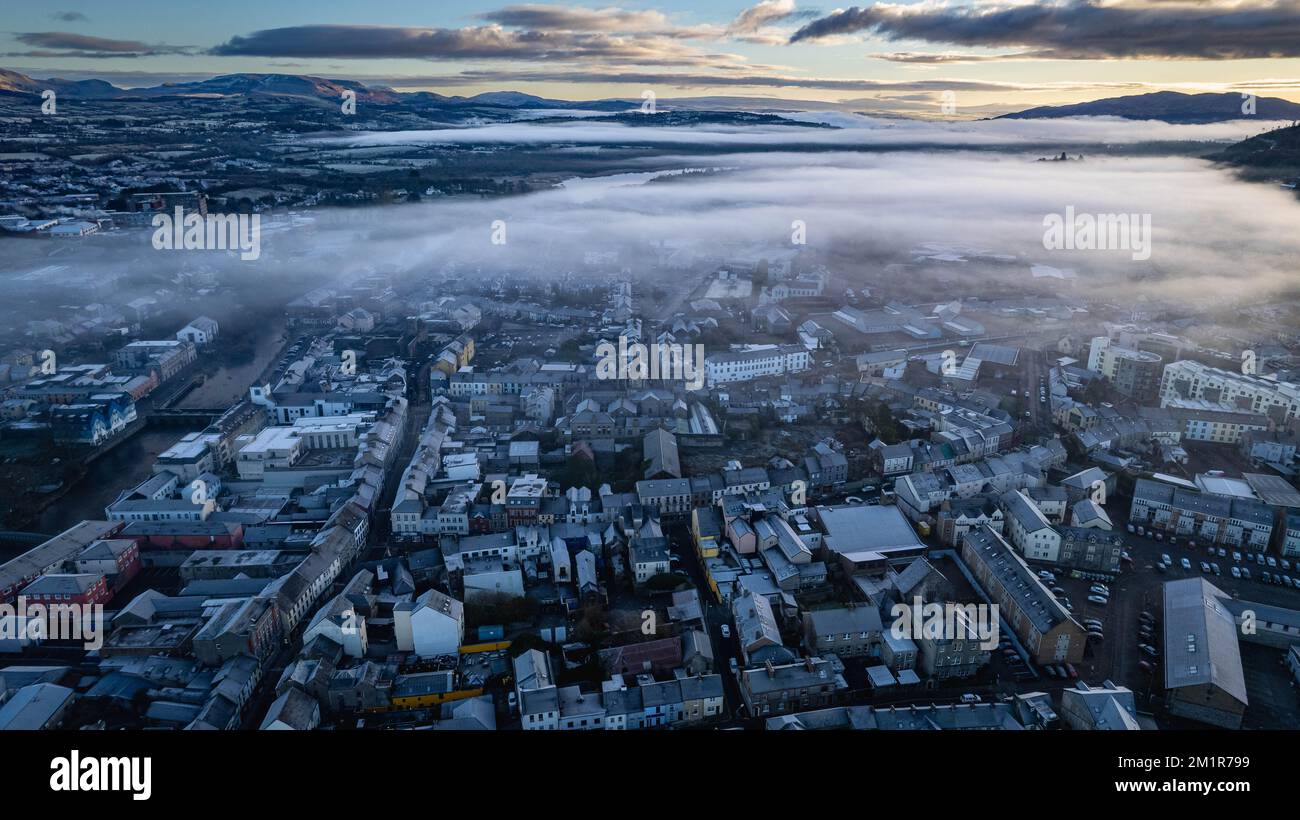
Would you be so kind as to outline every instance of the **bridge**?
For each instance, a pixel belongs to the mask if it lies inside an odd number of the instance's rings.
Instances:
[[[146,417],[146,421],[149,426],[196,426],[205,427],[217,420],[226,410],[225,408],[214,409],[208,408],[188,408],[186,409],[157,409],[150,411]]]

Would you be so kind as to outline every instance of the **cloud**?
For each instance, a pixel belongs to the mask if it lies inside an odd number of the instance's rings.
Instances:
[[[237,36],[210,50],[214,55],[307,58],[380,59],[384,58],[451,59],[492,59],[613,62],[631,65],[677,65],[720,66],[740,62],[736,55],[704,53],[661,36],[620,36],[603,32],[512,30],[496,24],[456,29],[345,25],[306,25],[256,31],[247,36]]]
[[[64,22],[76,22],[85,21],[88,19],[83,13],[72,11],[67,11],[63,12],[57,12],[51,15],[51,18]]]
[[[764,26],[790,18],[796,14],[794,0],[761,0],[759,3],[742,11],[727,28],[729,34],[752,34]]]
[[[385,83],[399,88],[426,85],[472,85],[490,83],[558,82],[627,84],[648,87],[749,87],[792,88],[856,92],[912,90],[1010,91],[1028,88],[1017,84],[953,79],[934,79],[919,81],[888,81],[745,73],[711,74],[676,72],[620,72],[565,70],[561,71],[539,70],[468,70],[455,75],[421,78],[385,79]]]
[[[15,34],[15,39],[23,44],[36,47],[36,51],[8,56],[65,56],[88,57],[135,57],[188,52],[188,47],[161,45],[152,45],[139,41],[110,39],[67,32],[27,32]]]
[[[956,6],[927,3],[912,5],[877,4],[837,10],[798,29],[790,38],[791,44],[862,32],[893,41],[903,40],[988,48],[1030,47],[1031,55],[1016,54],[1017,60],[1029,55],[1041,59],[1229,59],[1300,57],[1300,0],[1242,0],[1235,2],[1094,2],[1087,0],[1060,0],[1056,2],[1017,4],[1003,2]]]
[[[597,9],[536,4],[518,4],[478,15],[479,19],[504,26],[539,31],[648,33],[677,38],[692,38],[715,36],[719,32],[715,26],[689,27],[676,26],[661,12],[654,10],[631,10],[612,7]]]

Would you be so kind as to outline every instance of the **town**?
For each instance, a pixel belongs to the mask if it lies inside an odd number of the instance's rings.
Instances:
[[[0,728],[575,730],[734,728],[766,730],[1129,730],[1300,726],[1300,493],[1295,488],[1300,365],[1295,302],[1233,305],[1231,322],[1152,303],[1120,304],[1060,276],[1002,295],[938,269],[942,300],[918,301],[916,280],[888,269],[868,281],[839,273],[833,256],[778,242],[682,256],[649,244],[641,256],[587,253],[569,274],[545,279],[438,265],[415,276],[364,265],[322,282],[289,275],[254,309],[215,268],[145,286],[129,278],[80,296],[102,321],[74,326],[34,314],[11,333],[3,359],[4,559],[0,572]],[[207,208],[200,193],[142,194],[139,209]],[[55,275],[39,266],[19,286],[38,287]],[[48,613],[60,612],[86,628],[73,634]]]

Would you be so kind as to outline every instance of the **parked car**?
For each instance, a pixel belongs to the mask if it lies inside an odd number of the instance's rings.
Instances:
[[[1043,570],[1038,572],[1039,578],[1048,581],[1055,581],[1055,574],[1047,570]]]
[[[1071,663],[1063,664],[1068,675],[1072,679],[1078,679],[1078,673],[1075,667]]]
[[[1139,669],[1148,674],[1149,674],[1153,671],[1153,667],[1151,663],[1145,660],[1141,660],[1138,664]]]
[[[1088,638],[1091,638],[1100,642],[1104,640],[1104,633],[1098,630],[1088,630],[1086,634]]]
[[[1292,568],[1291,563],[1288,559],[1282,557],[1279,561],[1281,568],[1285,571],[1289,572]]]
[[[1103,596],[1109,596],[1110,593],[1108,588],[1102,584],[1094,584],[1090,586],[1090,591]]]
[[[723,639],[728,639],[731,637],[731,633],[730,626],[725,623],[720,626],[720,633]]]
[[[738,677],[739,675],[739,668],[737,660],[734,656],[729,659],[729,664],[730,670],[733,676]]]
[[[1089,602],[1100,605],[1104,605],[1108,603],[1108,598],[1098,595],[1089,595],[1087,599]]]
[[[1266,559],[1267,565],[1271,568],[1277,568],[1277,563],[1275,559],[1271,556],[1266,556],[1265,561]]]
[[[1265,583],[1272,583],[1272,575],[1267,571],[1261,571],[1261,580]]]
[[[982,702],[980,696],[972,693],[964,693],[960,699],[962,704],[973,704]]]
[[[1190,571],[1192,567],[1189,559],[1185,558],[1181,558],[1181,564],[1182,568],[1186,571]]]
[[[1230,569],[1231,576],[1234,578],[1241,578],[1241,574],[1239,568],[1233,565]]]
[[[1242,578],[1245,580],[1251,580],[1251,573],[1249,569],[1243,566],[1240,570]]]
[[[1094,625],[1098,627],[1103,626],[1103,622],[1099,619],[1095,618],[1086,618],[1081,621],[1085,626]]]
[[[1209,564],[1203,561],[1200,564],[1200,569],[1203,574],[1208,574],[1211,572]]]
[[[1217,576],[1221,575],[1220,566],[1216,563],[1211,563],[1210,566],[1212,573]]]
[[[1161,557],[1162,561],[1166,565],[1171,565],[1172,561],[1168,553],[1162,553]]]
[[[1232,551],[1232,558],[1234,562],[1240,562],[1242,559],[1242,554],[1238,551]]]

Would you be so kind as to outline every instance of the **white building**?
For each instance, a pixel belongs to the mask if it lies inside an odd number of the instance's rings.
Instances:
[[[1160,388],[1160,398],[1162,407],[1179,398],[1204,399],[1223,404],[1228,404],[1258,414],[1275,415],[1275,421],[1291,421],[1300,416],[1300,386],[1257,375],[1250,375],[1207,366],[1197,361],[1181,360],[1165,365]]]
[[[770,376],[776,376],[807,370],[811,364],[811,352],[801,345],[773,345],[715,354],[708,357],[705,362],[706,385],[711,386],[728,382],[745,381]]]
[[[1015,490],[1000,496],[1006,516],[1006,528],[1009,539],[1027,560],[1055,562],[1059,559],[1061,536],[1051,525],[1043,513],[1023,491]]]
[[[179,330],[176,334],[176,339],[190,342],[197,347],[202,347],[211,344],[218,337],[218,322],[206,316],[200,316]]]
[[[442,655],[456,655],[464,639],[464,608],[461,602],[443,593],[431,589],[413,601],[400,604],[394,608],[394,630],[398,651],[412,652],[421,657],[434,657]]]

